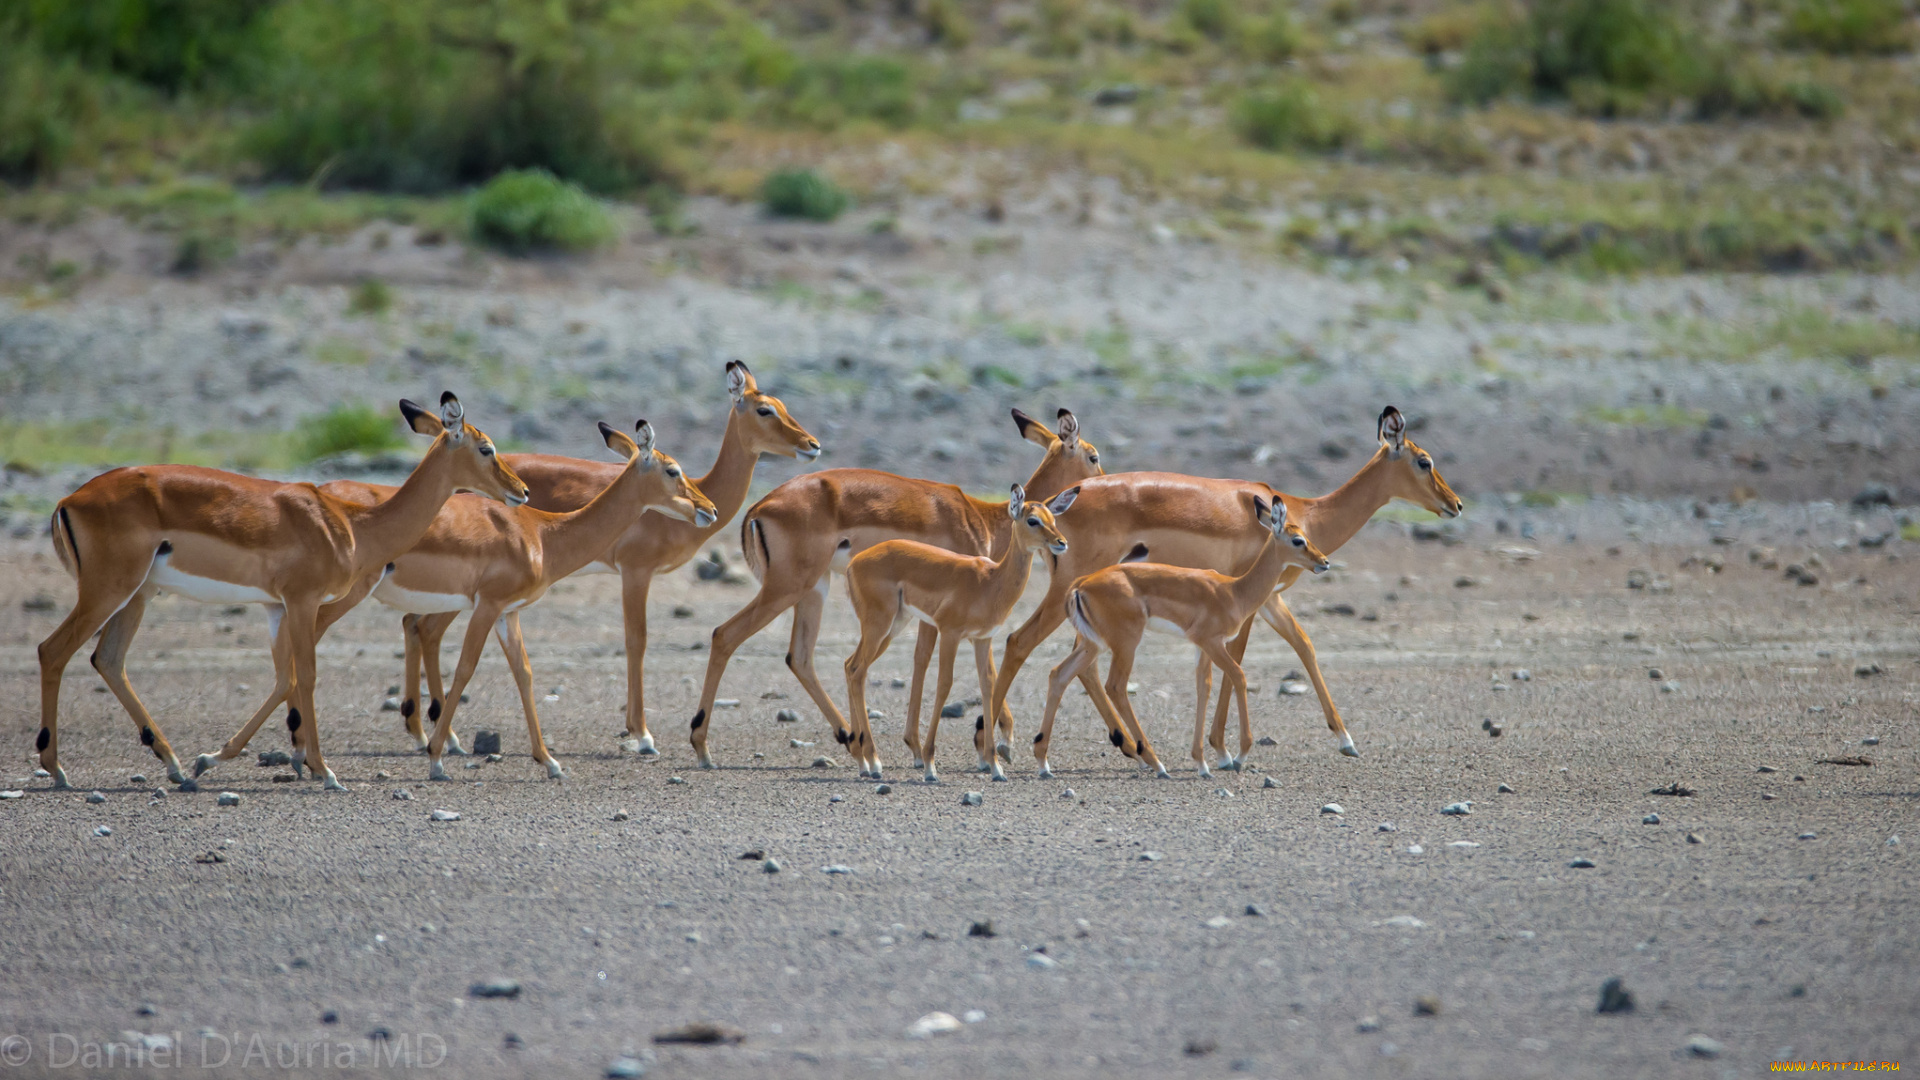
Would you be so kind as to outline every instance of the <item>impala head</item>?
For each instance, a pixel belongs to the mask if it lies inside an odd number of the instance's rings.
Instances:
[[[1406,437],[1406,420],[1397,408],[1390,405],[1383,410],[1378,420],[1379,456],[1391,464],[1389,471],[1391,495],[1417,504],[1443,518],[1459,517],[1464,504],[1442,478],[1431,455]]]
[[[442,393],[438,415],[404,398],[398,403],[404,418],[414,432],[437,439],[429,454],[442,447],[452,458],[454,489],[473,492],[516,506],[525,504],[529,498],[528,486],[499,458],[491,438],[464,421],[464,409],[451,391]]]
[[[1056,555],[1063,554],[1068,548],[1067,542],[1057,530],[1055,517],[1065,513],[1078,497],[1080,490],[1077,486],[1061,493],[1045,503],[1027,501],[1023,486],[1017,483],[1012,485],[1008,513],[1014,524],[1014,547],[1027,549],[1044,547]]]
[[[599,429],[608,448],[626,458],[629,469],[638,471],[645,485],[641,499],[642,512],[653,510],[675,519],[692,523],[698,528],[707,528],[719,518],[715,506],[686,475],[677,461],[654,448],[655,438],[651,425],[643,419],[636,423],[636,437],[631,438],[604,422],[599,422]]]
[[[1256,519],[1271,531],[1273,543],[1279,546],[1288,564],[1300,566],[1315,574],[1325,573],[1330,567],[1328,558],[1308,540],[1298,525],[1290,522],[1284,501],[1276,499],[1271,503],[1258,496],[1254,496]]]
[[[1016,408],[1012,410],[1012,416],[1023,438],[1046,449],[1046,455],[1029,480],[1028,486],[1041,491],[1062,491],[1085,479],[1104,474],[1097,448],[1080,437],[1078,419],[1067,409],[1059,409],[1057,416],[1057,431],[1053,430]]]
[[[793,420],[781,400],[758,391],[754,377],[744,363],[733,359],[726,364],[727,387],[732,400],[733,420],[738,423],[750,449],[755,452],[800,458],[809,461],[817,459],[822,451],[820,442]]]

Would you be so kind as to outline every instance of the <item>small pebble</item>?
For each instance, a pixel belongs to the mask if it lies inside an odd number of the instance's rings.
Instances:
[[[1662,821],[1657,813],[1649,813],[1642,818],[1642,825],[1659,825]]]
[[[671,785],[683,785],[687,782],[682,777],[676,776],[669,776],[667,779],[667,783]]]
[[[1424,853],[1424,849],[1420,844],[1415,844],[1409,846],[1406,850],[1409,855],[1420,855]]]
[[[1779,771],[1776,767],[1765,765],[1760,765],[1756,767],[1756,771],[1760,773],[1775,773]]]
[[[611,820],[617,822],[622,822],[630,819],[630,815],[628,811],[624,809],[618,809],[611,815]]]
[[[1319,813],[1326,815],[1344,815],[1344,808],[1340,805],[1336,803],[1328,803],[1319,808]]]
[[[391,779],[390,774],[385,771],[377,771],[372,778],[376,781],[386,781]]]
[[[876,786],[874,790],[876,795],[889,795],[893,790],[889,784],[881,783]]]
[[[1597,1011],[1602,1014],[1613,1014],[1630,1013],[1636,1010],[1631,993],[1624,986],[1623,980],[1617,977],[1606,979],[1601,988]]]
[[[963,1021],[968,1024],[976,1024],[982,1022],[986,1019],[987,1015],[983,1010],[977,1009],[973,1009],[965,1011],[962,1016]]]
[[[854,873],[854,869],[846,865],[836,864],[822,867],[822,872],[831,875],[850,875]]]
[[[811,764],[813,768],[827,769],[833,767],[833,763],[828,757],[822,756],[814,758]]]
[[[1572,861],[1568,864],[1570,868],[1594,868],[1596,864],[1592,860],[1584,858],[1579,858]]]
[[[133,784],[143,784],[147,782],[147,777],[143,774],[133,774],[130,779]]]
[[[452,822],[461,820],[460,813],[443,809],[434,809],[430,815],[430,820],[437,822]]]
[[[1885,841],[1887,847],[1900,846],[1900,839],[1898,835],[1892,835]]]
[[[236,806],[240,804],[241,798],[238,793],[228,791],[220,793],[217,798],[217,804],[221,806]]]
[[[45,768],[36,768],[31,775],[36,778],[50,778],[51,774]]]
[[[1364,1034],[1374,1033],[1381,1030],[1382,1024],[1378,1017],[1370,1015],[1361,1019],[1357,1026],[1357,1032]]]
[[[96,790],[90,793],[85,797],[85,801],[90,804],[104,804],[107,800],[106,796],[101,792]]]
[[[781,872],[782,866],[776,859],[769,857],[764,860],[762,864],[763,873],[774,874]]]
[[[1057,961],[1042,953],[1033,953],[1028,956],[1027,967],[1038,970],[1050,970],[1055,969],[1059,966]]]
[[[1268,776],[1263,779],[1262,789],[1271,789],[1281,787],[1273,776]]]
[[[1256,740],[1256,745],[1266,747],[1273,747],[1279,745],[1276,739],[1269,736],[1263,736]]]
[[[1467,840],[1458,840],[1449,843],[1447,846],[1458,849],[1471,849],[1481,846],[1478,842]]]
[[[738,699],[729,699],[719,698],[714,701],[715,708],[738,708],[742,702]]]
[[[983,802],[983,798],[982,793],[975,791],[970,791],[963,794],[960,801],[963,806],[980,806]]]
[[[701,943],[702,939],[701,935],[697,932],[688,932],[683,939],[688,943],[695,944]]]
[[[1162,857],[1161,853],[1154,851],[1143,851],[1138,857],[1138,861],[1155,862],[1160,861]]]
[[[335,1025],[339,1023],[339,1016],[336,1010],[326,1010],[321,1014],[320,1023],[327,1025]]]
[[[1723,1044],[1716,1040],[1702,1034],[1696,1034],[1689,1037],[1686,1047],[1687,1052],[1693,1056],[1705,1058],[1717,1058],[1724,1050]]]
[[[829,803],[839,803],[844,801],[844,796],[839,794],[835,794],[829,797]]]
[[[517,998],[523,989],[519,982],[509,979],[496,979],[470,984],[469,997],[484,999]]]
[[[1665,677],[1661,669],[1655,668],[1648,669],[1648,677],[1653,680],[1661,680]]]
[[[1510,784],[1502,783],[1497,786],[1496,793],[1510,794],[1515,793],[1515,789]]]
[[[389,1042],[392,1038],[392,1034],[391,1030],[383,1026],[379,1026],[372,1029],[367,1033],[367,1037],[370,1042]]]
[[[1777,799],[1777,795],[1770,793],[1762,793],[1761,797],[1763,801],[1773,801]]]
[[[100,825],[94,831],[94,835],[101,837],[110,837],[112,834],[112,829],[104,825]]]
[[[1377,831],[1385,833],[1397,832],[1397,825],[1392,822],[1380,822],[1377,827]]]
[[[277,767],[291,764],[291,756],[287,751],[265,751],[258,755],[257,762],[259,767]]]
[[[410,790],[402,788],[403,789],[396,789],[392,792],[391,797],[396,800],[408,801],[412,800],[414,796]]]
[[[789,742],[790,748],[803,748],[815,746],[815,742],[803,740],[795,738],[790,738]]]
[[[1073,799],[1077,797],[1075,790],[1070,787],[1064,789],[1059,797],[1063,799]]]
[[[1881,742],[1878,736],[1870,736],[1862,739],[1862,745],[1873,746],[1877,745]]]
[[[776,721],[782,723],[797,723],[800,719],[799,715],[796,710],[784,708],[777,711],[775,715]]]
[[[639,1060],[628,1056],[621,1056],[613,1060],[606,1068],[604,1075],[607,1080],[636,1080],[646,1075],[646,1065]]]
[[[1216,795],[1221,798],[1228,799],[1234,798],[1235,794],[1227,788],[1221,788],[1216,790]]]
[[[1439,998],[1431,996],[1423,996],[1416,999],[1413,1013],[1418,1016],[1437,1016],[1441,1014],[1442,1008]]]
[[[881,710],[874,708],[867,709],[867,718],[870,720],[882,720],[886,719],[886,714]]]
[[[1703,844],[1705,840],[1697,834],[1689,832],[1686,836],[1686,842],[1689,844]]]
[[[1471,814],[1472,801],[1461,801],[1448,804],[1440,810],[1441,815],[1454,816],[1465,816]]]
[[[11,800],[23,798],[25,791],[16,789],[0,791],[0,800]]]
[[[398,697],[387,697],[383,702],[381,708],[381,712],[397,712],[401,710],[402,706],[402,700]]]
[[[949,1034],[961,1029],[962,1025],[961,1021],[950,1014],[943,1012],[932,1012],[921,1017],[906,1029],[906,1036],[911,1039],[929,1039],[937,1035]]]
[[[1524,668],[1514,670],[1511,677],[1514,681],[1525,682],[1530,682],[1532,678],[1530,671]]]
[[[1817,834],[1813,832],[1806,832],[1799,834],[1798,839],[1803,840],[1813,840],[1817,838]]]
[[[1244,909],[1244,915],[1248,917],[1265,917],[1267,912],[1258,904],[1248,903]]]

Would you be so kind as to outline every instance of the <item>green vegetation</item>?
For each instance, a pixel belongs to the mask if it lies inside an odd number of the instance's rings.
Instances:
[[[1837,361],[1861,368],[1880,358],[1920,362],[1920,325],[1838,316],[1821,308],[1788,308],[1766,322],[1729,324],[1717,321],[1689,321],[1674,327],[1669,336],[1670,346],[1684,352],[1720,359],[1745,360],[1769,354],[1783,354],[1789,358]]]
[[[339,405],[325,413],[307,417],[299,423],[293,448],[294,458],[301,462],[309,462],[332,455],[354,451],[375,452],[395,449],[403,445],[395,417],[388,412],[367,406]]]
[[[472,234],[476,240],[514,254],[542,251],[585,251],[611,241],[615,230],[606,212],[579,186],[559,179],[542,169],[504,172],[496,176],[474,196],[472,207]]]
[[[1317,94],[1302,82],[1290,81],[1274,89],[1256,92],[1242,99],[1236,109],[1235,122],[1243,138],[1250,144],[1265,150],[1326,152],[1340,149],[1351,139],[1351,123],[1322,105]]]
[[[762,198],[769,212],[777,217],[789,217],[824,222],[834,220],[851,205],[851,197],[831,181],[808,169],[778,171],[768,176],[762,188]]]
[[[383,281],[372,276],[360,280],[350,293],[347,309],[349,315],[379,315],[390,309],[393,303],[392,289]]]
[[[1781,36],[1783,44],[1792,47],[1809,48],[1835,54],[1880,54],[1900,52],[1912,46],[1913,37],[1906,3],[1902,0],[1795,0],[1788,13]]]
[[[63,423],[0,421],[0,460],[35,467],[66,465],[110,466],[132,463],[181,463],[250,471],[280,469],[293,463],[285,433],[210,431],[184,436],[171,427],[153,428],[134,423],[103,420]]]

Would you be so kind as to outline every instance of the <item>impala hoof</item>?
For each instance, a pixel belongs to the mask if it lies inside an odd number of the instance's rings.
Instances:
[[[429,778],[430,781],[451,781],[451,778],[444,769],[440,761],[436,759],[430,763]]]
[[[933,766],[930,764],[925,767],[924,778],[924,782],[928,784],[936,784],[940,782],[937,772]]]
[[[997,760],[993,763],[991,780],[995,782],[1007,782],[1008,778],[1005,773],[1000,763]]]
[[[71,790],[72,787],[62,767],[55,766],[52,770],[52,790]]]
[[[716,769],[717,767],[710,757],[703,754],[699,756],[698,764],[701,769],[710,770]]]
[[[1229,755],[1224,755],[1216,762],[1216,767],[1223,771],[1241,771],[1244,759],[1239,758]]]
[[[338,780],[330,768],[325,771],[322,788],[326,791],[332,791],[345,792],[350,790]]]
[[[1340,753],[1345,756],[1356,758],[1360,756],[1357,750],[1351,742],[1340,746]]]
[[[1202,778],[1210,778],[1212,774],[1209,766],[1203,761],[1199,763],[1197,771],[1198,776]]]
[[[1038,774],[1040,779],[1053,779],[1055,774],[1047,762],[1042,760]]]
[[[177,785],[177,790],[184,793],[191,793],[199,791],[197,781],[189,777],[182,776],[176,781]]]
[[[995,755],[998,760],[1006,762],[1011,762],[1011,747],[1010,743],[1004,740],[997,740],[995,746]]]
[[[1153,767],[1156,769],[1155,776],[1156,779],[1169,780],[1173,777],[1163,765],[1157,765]]]
[[[456,733],[449,733],[445,752],[460,756],[470,756],[470,752],[461,743]]]
[[[649,733],[640,736],[636,739],[628,740],[634,745],[630,748],[635,752],[647,756],[658,756],[653,736]]]
[[[210,768],[217,764],[219,759],[210,754],[202,754],[197,756],[193,768],[193,776],[197,778],[203,774]]]
[[[546,766],[549,779],[556,780],[560,780],[565,778],[564,771],[556,759],[551,758],[546,762]]]

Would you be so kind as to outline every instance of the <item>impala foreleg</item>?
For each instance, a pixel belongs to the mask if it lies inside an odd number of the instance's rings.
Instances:
[[[652,576],[651,571],[629,568],[622,566],[622,604],[627,672],[627,706],[625,724],[627,737],[622,744],[623,749],[649,756],[657,755],[654,739],[647,726],[644,701],[644,661],[648,631],[647,606]]]
[[[322,781],[324,790],[347,790],[327,765],[321,752],[315,701],[317,670],[318,604],[303,600],[287,602],[283,628],[288,637],[293,670],[289,696],[288,726],[292,741],[305,749],[295,751],[296,763],[304,752],[305,766]]]
[[[423,658],[418,635],[419,614],[407,613],[401,618],[401,625],[404,654],[401,711],[404,728],[420,750],[424,751],[427,743],[419,700]]]
[[[923,768],[927,764],[921,749],[920,719],[923,702],[926,672],[932,660],[939,636],[937,628],[921,620],[918,624],[909,690],[907,721],[903,739],[909,748],[915,768]]]
[[[1238,703],[1241,717],[1241,738],[1239,756],[1228,754],[1215,742],[1215,749],[1221,752],[1220,769],[1240,770],[1252,745],[1250,722],[1248,718],[1244,669],[1233,656],[1229,644],[1216,641],[1210,641],[1201,645],[1202,661],[1222,671],[1222,699],[1231,694]],[[1199,706],[1203,718],[1207,701],[1202,697]]]
[[[869,763],[869,768],[878,769],[877,751],[871,744],[871,732],[865,725],[865,713],[861,713],[857,728],[854,722],[843,716],[819,680],[814,667],[820,625],[831,575],[822,575],[815,587],[802,594],[793,605],[793,625],[786,662],[789,668],[832,726],[836,741],[846,745],[853,756]],[[862,747],[854,741],[864,733],[868,743]]]
[[[184,791],[197,790],[197,784],[183,773],[167,739],[126,678],[125,667],[126,655],[143,617],[148,595],[145,591],[136,593],[103,627],[91,663],[117,700],[135,721],[141,740],[162,763],[170,779]]]
[[[458,612],[440,612],[421,616],[418,623],[419,646],[431,702],[428,709],[428,722],[437,722],[446,700],[446,689],[443,682],[442,662],[444,637],[458,616]],[[467,756],[470,752],[461,744],[457,731],[448,726],[446,752],[458,756]]]
[[[1138,640],[1136,635],[1130,643],[1114,643],[1111,647],[1112,657],[1105,685],[1106,696],[1140,747],[1142,764],[1153,769],[1159,778],[1170,778],[1169,773],[1153,752],[1127,691],[1127,683],[1130,676]]]
[[[1209,738],[1210,745],[1223,756],[1223,763],[1231,757],[1225,753],[1225,727],[1227,723],[1230,703],[1229,684],[1222,682],[1217,708],[1214,716]],[[1238,662],[1243,662],[1255,620],[1250,615],[1227,645],[1228,653]]]
[[[501,615],[498,604],[483,602],[476,605],[465,633],[452,684],[429,741],[428,752],[430,760],[429,780],[448,781],[452,779],[446,772],[442,763],[442,755],[452,728],[452,724],[460,699],[476,668],[491,628]]]
[[[1066,689],[1074,680],[1083,678],[1091,671],[1098,653],[1098,647],[1084,635],[1077,635],[1074,648],[1064,660],[1050,672],[1048,695],[1039,732],[1035,736],[1033,752],[1039,764],[1039,777],[1050,780],[1054,775],[1049,759],[1053,726]]]
[[[721,679],[731,658],[744,642],[762,629],[782,612],[791,607],[806,590],[802,588],[774,589],[771,581],[765,581],[753,600],[713,631],[699,708],[690,723],[690,741],[702,768],[715,767],[707,750],[708,724]]]
[[[993,694],[986,706],[986,715],[994,719],[1003,741],[1010,738],[1014,726],[1007,699],[1013,679],[1017,676],[1027,659],[1065,619],[1065,600],[1070,582],[1059,579],[1065,576],[1057,573],[1050,579],[1047,593],[1029,619],[1009,635],[994,682]]]
[[[926,764],[925,778],[930,784],[938,780],[935,764],[935,744],[942,711],[952,688],[953,670],[960,640],[956,633],[949,631],[940,635],[939,641],[936,685],[925,743],[922,748],[922,756]],[[995,780],[1005,780],[1004,774],[998,771],[996,762]]]
[[[1213,661],[1203,647],[1198,650],[1195,677],[1196,693],[1195,716],[1190,757],[1196,762],[1199,776],[1205,778],[1210,776],[1211,772],[1205,757],[1204,734],[1205,736],[1207,708],[1211,700],[1211,677]]]
[[[1314,648],[1309,638],[1280,595],[1274,594],[1260,609],[1260,614],[1293,648],[1306,669],[1323,709],[1328,727],[1339,739],[1339,749],[1342,754],[1353,757],[1359,756],[1322,675]]]
[[[495,622],[495,634],[519,693],[528,730],[532,755],[535,761],[545,765],[550,779],[564,779],[564,772],[556,758],[550,753],[544,741],[535,704],[530,660],[525,647],[517,612],[506,614]]]

